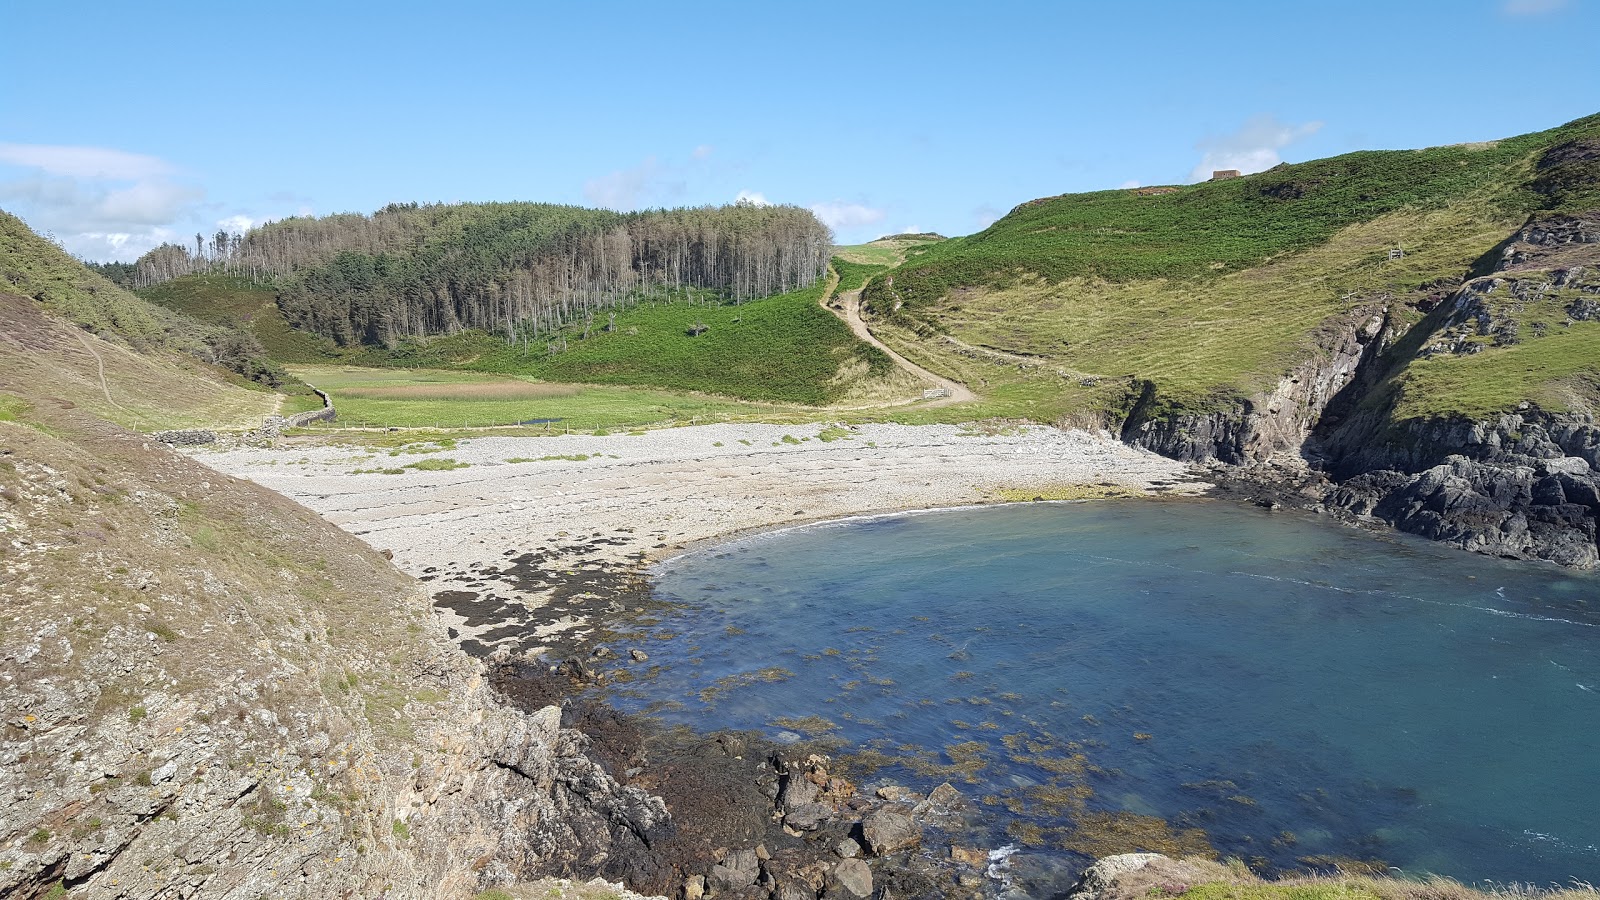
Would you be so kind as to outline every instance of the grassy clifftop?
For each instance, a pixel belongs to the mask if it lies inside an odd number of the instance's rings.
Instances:
[[[1020,206],[982,233],[930,245],[869,285],[864,297],[875,324],[918,361],[1003,396],[1027,396],[1035,413],[1116,412],[1127,404],[1129,379],[1151,382],[1167,407],[1204,411],[1268,389],[1295,364],[1319,352],[1319,331],[1359,307],[1383,306],[1400,330],[1415,323],[1471,272],[1492,265],[1498,246],[1533,216],[1600,208],[1600,116],[1592,116],[1552,130],[1494,142],[1406,151],[1365,152],[1277,168],[1257,175],[1163,190],[1118,190],[1041,199]],[[1445,412],[1458,403],[1445,394],[1430,409]],[[1548,351],[1581,366],[1553,342]],[[1588,342],[1571,340],[1573,353],[1581,353]]]

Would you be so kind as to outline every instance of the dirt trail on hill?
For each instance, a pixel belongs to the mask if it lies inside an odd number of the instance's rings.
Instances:
[[[823,307],[847,324],[856,337],[883,352],[901,368],[922,380],[945,390],[948,396],[928,402],[928,406],[943,406],[976,401],[978,396],[961,383],[937,375],[913,363],[886,345],[872,334],[860,314],[860,297],[864,288],[835,294],[836,287],[826,292],[821,302]],[[828,302],[836,297],[841,308],[835,308]],[[904,400],[876,405],[881,406],[900,405]]]

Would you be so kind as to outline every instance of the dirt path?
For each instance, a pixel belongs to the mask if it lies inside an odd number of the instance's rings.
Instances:
[[[901,368],[919,378],[946,391],[946,396],[930,402],[928,406],[943,406],[976,401],[978,396],[961,383],[937,375],[913,363],[886,345],[871,333],[860,313],[860,297],[864,288],[835,295],[837,280],[836,275],[833,284],[825,293],[822,302],[823,307],[847,324],[856,337],[883,352]],[[841,309],[834,308],[829,301],[837,297]]]
[[[126,410],[112,398],[106,377],[104,360],[88,338],[74,328],[74,333],[82,345],[93,357],[96,361],[99,381],[106,401],[113,407],[120,410]]]

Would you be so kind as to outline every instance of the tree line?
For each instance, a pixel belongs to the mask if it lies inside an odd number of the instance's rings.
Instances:
[[[524,340],[653,296],[686,291],[717,294],[737,302],[810,286],[825,273],[833,235],[809,210],[790,206],[735,205],[624,213],[548,204],[491,203],[442,205],[393,204],[369,216],[350,214],[267,223],[244,234],[196,235],[195,248],[168,243],[144,255],[134,266],[133,280],[140,288],[194,273],[219,272],[275,282],[280,307],[291,324],[347,344],[393,345],[406,339],[476,328],[503,335],[507,341]]]

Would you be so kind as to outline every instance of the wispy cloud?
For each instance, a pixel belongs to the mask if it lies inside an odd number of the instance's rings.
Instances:
[[[720,172],[735,171],[741,167],[736,164],[713,158],[715,150],[712,145],[702,144],[693,148],[685,158],[665,159],[652,155],[633,166],[618,170],[584,181],[583,196],[592,205],[622,211],[633,210],[650,205],[667,205],[680,202],[689,191],[691,183],[703,182],[707,176]]]
[[[35,229],[53,234],[68,251],[91,259],[132,258],[165,241],[173,239],[181,222],[196,218],[206,194],[202,188],[173,179],[178,169],[160,158],[107,148],[0,143],[0,169],[9,169],[10,178],[0,178],[0,203],[23,217]]]
[[[973,210],[973,218],[980,229],[986,229],[1003,215],[1003,211],[991,205],[982,205]]]
[[[172,167],[159,158],[107,148],[52,145],[37,145],[0,142],[0,163],[42,171],[46,174],[79,178],[100,178],[126,180],[142,179],[171,174]]]
[[[845,231],[879,223],[885,219],[886,211],[859,203],[837,200],[814,204],[810,208],[817,218],[836,231]]]
[[[1512,16],[1537,16],[1557,12],[1570,6],[1570,0],[1505,0],[1501,5],[1501,10],[1504,14]]]
[[[585,182],[583,190],[585,198],[596,206],[618,210],[638,209],[641,199],[647,196],[682,195],[685,186],[682,179],[673,176],[669,168],[661,164],[656,157],[650,156],[638,165],[625,169],[620,169]]]
[[[1229,134],[1206,137],[1195,144],[1205,154],[1190,174],[1190,181],[1204,180],[1217,170],[1236,169],[1245,174],[1263,171],[1282,162],[1280,150],[1319,131],[1324,124],[1316,121],[1295,125],[1282,122],[1272,115],[1260,115],[1249,120],[1237,130]]]

